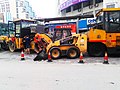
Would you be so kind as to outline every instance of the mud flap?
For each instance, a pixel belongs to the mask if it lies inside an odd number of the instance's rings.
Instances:
[[[44,50],[42,50],[42,52],[41,50],[33,60],[36,61],[46,60],[48,57],[48,56]]]

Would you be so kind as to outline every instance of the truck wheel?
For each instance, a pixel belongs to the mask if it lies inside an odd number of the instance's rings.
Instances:
[[[73,47],[69,49],[68,49],[67,53],[66,53],[68,58],[72,59],[77,58],[79,57],[80,53],[79,49],[78,49],[74,47]]]
[[[52,48],[50,51],[51,56],[53,59],[57,59],[61,57],[61,50],[58,48]]]
[[[11,41],[9,43],[9,50],[12,52],[14,52],[16,48],[15,47],[15,43]]]
[[[1,48],[4,50],[8,50],[9,49],[7,44],[5,43],[7,42],[5,42],[1,44]]]
[[[88,53],[90,56],[101,57],[99,56],[104,56],[106,49],[104,45],[100,43],[90,43],[92,44],[88,44]]]

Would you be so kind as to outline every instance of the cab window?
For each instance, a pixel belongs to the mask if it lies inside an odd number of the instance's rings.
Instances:
[[[120,32],[120,11],[113,11],[111,12],[110,10],[109,12],[105,12],[104,14],[105,18],[104,17],[105,23],[104,21],[105,30],[108,32]]]

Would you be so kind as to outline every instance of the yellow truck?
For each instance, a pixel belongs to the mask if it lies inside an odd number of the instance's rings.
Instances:
[[[120,53],[120,8],[104,8],[96,14],[97,18],[97,20],[96,18],[97,22],[87,33],[88,39],[87,43],[88,43],[87,47],[88,46],[87,50],[89,55],[92,56],[104,56],[104,55],[107,50],[108,54],[113,54]]]
[[[7,43],[9,34],[8,31],[8,24],[4,23],[0,23],[0,45],[2,50],[8,50],[8,44]]]
[[[12,32],[12,34],[10,34],[9,38],[8,36],[9,39],[7,43],[8,43],[9,50],[12,52],[13,52],[18,49],[23,49],[24,48],[23,41],[22,41],[24,36],[28,35],[31,39],[35,37],[34,36],[36,33],[35,29],[33,28],[35,27],[30,27],[30,25],[35,23],[35,21],[34,20],[20,19],[19,20],[11,21],[8,22],[8,27],[9,33]],[[34,49],[34,43],[35,42],[31,41],[31,49],[35,50]]]
[[[8,36],[1,35],[0,38],[0,43],[1,49],[6,50],[8,50],[8,43],[7,45],[8,40]]]

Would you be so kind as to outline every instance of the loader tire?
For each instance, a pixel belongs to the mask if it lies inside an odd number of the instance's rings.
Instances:
[[[61,56],[61,50],[58,48],[52,48],[50,51],[50,52],[52,59],[59,59]]]
[[[76,47],[72,47],[68,49],[67,53],[67,57],[71,59],[74,59],[79,57],[80,53],[79,49],[75,48]]]

